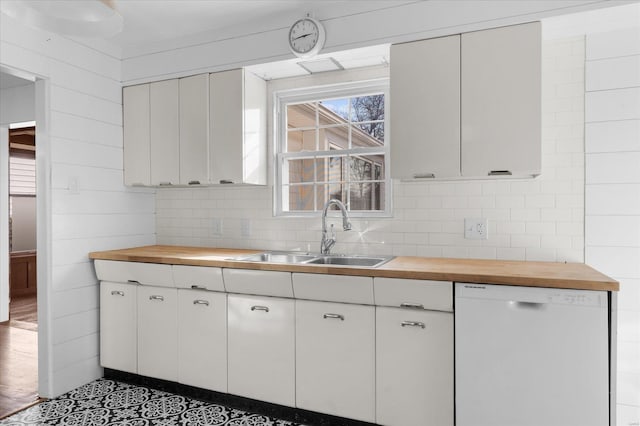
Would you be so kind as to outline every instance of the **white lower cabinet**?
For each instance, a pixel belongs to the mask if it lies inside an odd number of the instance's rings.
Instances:
[[[132,373],[137,373],[137,326],[136,285],[103,281],[100,285],[100,358],[101,366]]]
[[[295,302],[291,299],[249,296],[228,294],[228,392],[237,395],[283,405],[295,406],[295,335],[294,326]]]
[[[454,336],[453,313],[412,309],[376,307],[376,402],[377,423],[392,426],[445,426],[454,424]]]
[[[197,290],[178,289],[178,379],[180,383],[221,392],[227,392],[227,297],[225,293]]]
[[[178,331],[177,310],[177,289],[172,288],[149,286],[137,286],[138,329],[138,374],[171,381],[178,381],[178,350],[177,335]]]
[[[299,408],[375,423],[375,308],[371,306],[296,300],[296,401]]]

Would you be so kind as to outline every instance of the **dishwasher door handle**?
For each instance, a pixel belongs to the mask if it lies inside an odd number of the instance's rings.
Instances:
[[[547,303],[538,302],[518,301],[509,301],[509,305],[514,308],[521,309],[536,310],[540,310],[544,309],[547,305]]]

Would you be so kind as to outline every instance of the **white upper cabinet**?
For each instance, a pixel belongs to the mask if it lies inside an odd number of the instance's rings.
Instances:
[[[209,136],[208,132],[209,110],[208,94],[209,90],[209,79],[207,74],[193,76],[179,79],[179,183],[185,185],[204,184],[208,183],[208,152]]]
[[[265,81],[241,69],[210,74],[209,102],[210,108],[210,183],[229,183],[266,184],[266,162],[267,158],[266,145],[266,108],[267,102]]]
[[[124,138],[124,173],[126,185],[151,185],[156,186],[231,183],[266,184],[267,169],[266,114],[267,102],[265,81],[241,69],[210,74],[204,74],[123,88]]]
[[[150,113],[149,84],[144,84],[135,86],[125,87],[123,90],[123,126],[124,130],[123,134],[124,156],[124,181],[126,185],[150,185],[150,144],[149,125]]]
[[[463,176],[486,176],[493,173],[509,172],[515,175],[539,175],[541,167],[541,23],[531,23],[463,34],[461,40],[461,99],[462,119],[461,142],[462,157],[461,164]]]
[[[150,125],[149,129],[150,141],[151,185],[176,185],[179,181],[179,111],[178,107],[179,87],[177,80],[167,80],[150,84]]]
[[[391,168],[392,177],[401,179],[434,178],[482,177],[493,175],[538,176],[541,168],[541,39],[540,22],[531,23],[391,46]]]
[[[434,177],[438,178],[455,177],[460,175],[460,35],[451,36],[391,46],[391,138],[391,167],[392,177],[405,179]]]

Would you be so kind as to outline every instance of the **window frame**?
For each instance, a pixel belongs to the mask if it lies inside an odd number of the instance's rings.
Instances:
[[[274,153],[275,171],[274,205],[273,214],[278,217],[316,217],[322,213],[322,206],[316,206],[317,210],[303,211],[289,211],[283,209],[283,190],[284,166],[286,159],[308,159],[332,157],[340,157],[347,158],[351,156],[382,154],[384,158],[385,177],[382,181],[385,186],[384,210],[349,210],[349,216],[354,217],[373,218],[392,217],[392,181],[389,169],[390,165],[390,123],[389,116],[390,101],[389,78],[380,78],[368,80],[291,89],[280,90],[273,93],[274,116]],[[287,105],[297,103],[318,102],[328,99],[351,98],[369,95],[381,92],[385,97],[384,116],[384,144],[380,147],[358,147],[339,150],[342,154],[336,156],[336,150],[286,152],[287,136]],[[372,178],[369,182],[372,186],[380,180],[374,181],[372,168]],[[309,185],[318,185],[315,181]]]

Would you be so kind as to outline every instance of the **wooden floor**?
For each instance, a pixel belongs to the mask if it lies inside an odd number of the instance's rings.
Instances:
[[[0,419],[12,413],[29,406],[38,400],[37,387],[38,378],[37,363],[37,313],[36,296],[12,299],[10,310],[10,321],[0,324]]]

